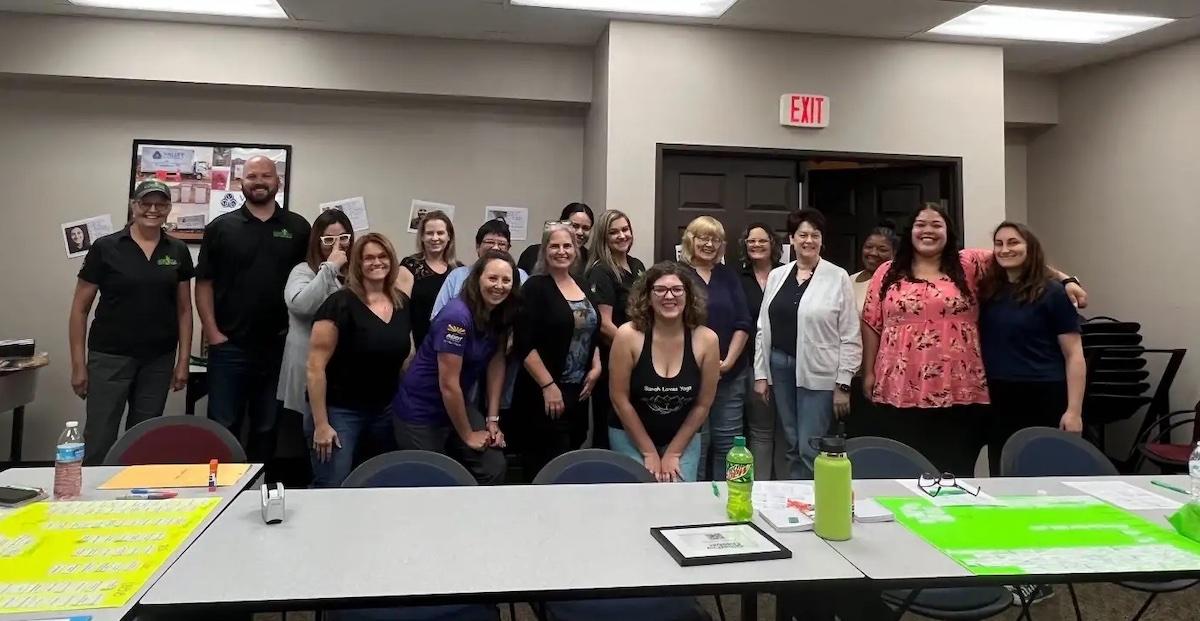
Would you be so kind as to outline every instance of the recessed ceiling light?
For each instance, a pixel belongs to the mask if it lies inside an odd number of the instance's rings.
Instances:
[[[276,0],[68,0],[72,5],[113,9],[232,16],[283,19],[289,18]]]
[[[1174,20],[1169,18],[1088,12],[1039,9],[1007,6],[985,5],[969,11],[930,30],[934,34],[990,38],[1077,43],[1101,44],[1161,26]]]
[[[512,5],[583,10],[601,12],[715,18],[724,14],[737,0],[509,0]]]

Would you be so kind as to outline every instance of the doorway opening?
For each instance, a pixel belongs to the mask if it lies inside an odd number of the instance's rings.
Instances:
[[[852,273],[859,270],[859,249],[868,232],[886,220],[899,228],[925,201],[943,204],[962,232],[962,158],[953,157],[661,144],[657,146],[657,181],[655,221],[655,260],[675,259],[675,250],[689,221],[704,214],[720,220],[731,243],[753,222],[765,223],[780,236],[786,236],[786,215],[804,205],[824,212],[828,225],[822,256]],[[736,243],[727,244],[726,263],[734,264],[739,258]]]

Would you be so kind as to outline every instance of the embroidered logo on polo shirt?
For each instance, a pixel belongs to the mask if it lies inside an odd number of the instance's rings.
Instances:
[[[293,237],[292,233],[287,229],[281,229],[273,232],[273,236],[277,238],[292,239]]]
[[[164,256],[156,261],[157,265],[162,266],[178,266],[179,262],[173,258],[169,256]]]
[[[446,328],[446,333],[444,337],[444,342],[449,345],[456,346],[461,346],[465,340],[465,336],[467,332],[465,327],[460,326],[453,324],[448,324]]]

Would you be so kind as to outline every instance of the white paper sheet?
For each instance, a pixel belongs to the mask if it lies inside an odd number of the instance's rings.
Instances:
[[[63,223],[60,226],[60,236],[63,240],[68,259],[86,255],[93,242],[99,238],[112,233],[114,229],[110,213],[81,220]]]
[[[1063,482],[1066,486],[1076,489],[1120,508],[1132,510],[1178,509],[1183,503],[1121,481],[1088,481],[1086,482]]]
[[[455,205],[453,205],[421,200],[413,199],[410,206],[410,211],[407,232],[412,233],[417,232],[417,227],[421,219],[425,214],[435,210],[444,212],[452,222],[454,218]]]
[[[744,524],[727,525],[681,529],[670,529],[661,531],[664,537],[686,558],[699,558],[740,554],[770,552],[779,549],[751,527]]]
[[[520,207],[488,206],[485,209],[485,220],[499,219],[505,222],[509,227],[512,241],[523,241],[527,239],[528,221],[528,209]]]
[[[320,211],[323,212],[333,208],[344,212],[350,220],[354,231],[361,232],[369,230],[369,225],[367,211],[363,197],[359,196],[319,204]]]
[[[811,505],[815,503],[814,491],[811,483],[805,483],[786,481],[755,481],[752,490],[752,504],[757,510],[786,508],[789,500],[793,500]]]
[[[945,487],[937,496],[931,496],[922,490],[915,479],[897,479],[895,480],[909,490],[913,495],[927,499],[936,506],[967,506],[976,505],[980,506],[1005,504],[981,490],[977,496],[973,496],[956,488]],[[977,480],[963,478],[963,482],[979,487]]]

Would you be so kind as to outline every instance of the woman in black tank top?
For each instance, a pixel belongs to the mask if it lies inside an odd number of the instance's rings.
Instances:
[[[613,343],[610,361],[610,393],[614,412],[609,421],[609,438],[612,449],[641,461],[659,481],[695,481],[699,473],[700,441],[698,432],[706,419],[716,391],[719,378],[719,346],[716,334],[704,325],[705,303],[699,290],[680,265],[674,262],[662,262],[650,268],[634,287],[629,296],[629,322],[619,328]]]

